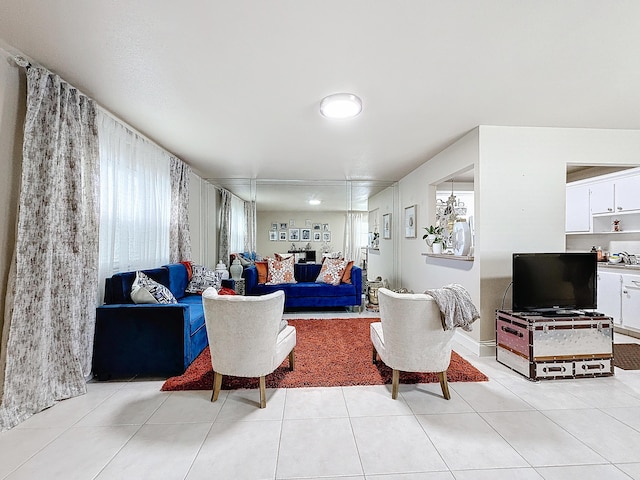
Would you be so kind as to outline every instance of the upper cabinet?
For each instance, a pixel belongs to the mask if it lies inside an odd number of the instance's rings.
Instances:
[[[615,210],[615,204],[614,181],[605,181],[586,185],[590,190],[591,194],[590,203],[590,208],[591,214],[600,214],[613,213]]]
[[[566,191],[566,232],[589,232],[591,227],[591,217],[589,208],[590,202],[590,190],[589,185],[580,184],[576,185],[568,185]]]
[[[622,173],[611,174],[567,184],[566,195],[566,233],[598,233],[640,231],[640,169],[635,168]],[[618,222],[618,229],[614,229],[614,221]]]
[[[615,212],[624,212],[634,210],[640,210],[640,174],[636,174],[621,178],[615,182]]]

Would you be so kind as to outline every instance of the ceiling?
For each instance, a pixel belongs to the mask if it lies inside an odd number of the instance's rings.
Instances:
[[[478,125],[531,126],[640,129],[640,1],[479,0],[475,1],[300,0],[170,1],[2,0],[0,7],[0,47],[13,54],[20,53],[62,76],[111,112],[185,161],[202,177],[222,179],[343,180],[397,181]],[[319,115],[319,103],[326,94],[351,91],[363,99],[363,112],[353,120],[331,121]]]

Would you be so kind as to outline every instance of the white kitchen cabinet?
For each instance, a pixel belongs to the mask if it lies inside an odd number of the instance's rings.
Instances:
[[[580,185],[568,185],[566,189],[566,232],[589,232],[591,227],[590,223],[591,215],[589,207],[590,203],[589,199],[590,195],[590,186],[582,184]]]
[[[622,305],[622,274],[615,272],[608,272],[599,270],[597,276],[597,310],[612,318],[615,325],[620,325],[622,320],[622,315],[621,311]]]
[[[631,175],[633,176],[623,177],[615,181],[615,212],[625,212],[631,210],[640,210],[640,175]]]
[[[622,299],[621,303],[622,323],[622,327],[640,330],[640,275],[622,274]]]
[[[590,185],[591,194],[590,201],[590,210],[592,215],[593,214],[614,213],[615,209],[615,196],[614,181],[610,180],[609,181],[597,182]]]

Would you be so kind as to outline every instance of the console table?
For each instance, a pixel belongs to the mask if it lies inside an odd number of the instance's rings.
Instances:
[[[548,317],[526,312],[514,312],[507,310],[496,310],[496,360],[531,380],[609,376],[614,374],[613,355],[613,322],[611,317],[577,315],[569,317]]]

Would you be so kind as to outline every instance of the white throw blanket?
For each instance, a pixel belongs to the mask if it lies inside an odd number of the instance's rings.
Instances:
[[[480,317],[479,313],[473,303],[469,294],[465,288],[458,284],[451,284],[443,287],[444,288],[426,290],[424,293],[432,296],[440,309],[442,322],[444,330],[450,330],[456,327],[460,327],[464,330],[468,331],[472,330],[471,324]]]

